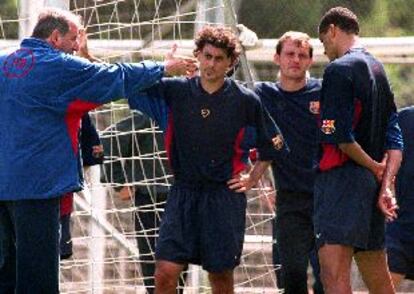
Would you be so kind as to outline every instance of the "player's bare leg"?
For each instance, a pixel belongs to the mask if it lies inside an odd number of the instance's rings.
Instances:
[[[364,281],[370,293],[375,294],[389,294],[396,293],[392,283],[391,276],[388,269],[388,265],[386,259],[386,255],[385,251],[381,250],[377,250],[373,251],[361,251],[355,254],[355,259]]]
[[[349,246],[326,244],[320,248],[318,253],[321,270],[321,277],[324,288],[325,294],[352,294],[351,281],[351,265],[353,253],[353,248]]]
[[[182,272],[186,265],[174,263],[169,261],[161,260],[156,260],[155,281],[155,294],[175,294],[176,292],[177,282],[181,272]]]
[[[233,272],[234,271],[230,270],[228,271],[217,273],[211,273],[210,271],[208,275],[210,283],[212,287],[212,293],[215,294],[233,294],[234,292],[234,283]]]

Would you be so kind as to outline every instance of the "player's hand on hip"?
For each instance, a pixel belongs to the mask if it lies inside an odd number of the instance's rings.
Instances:
[[[195,71],[199,68],[197,66],[196,59],[188,57],[182,56],[176,56],[177,45],[174,44],[170,52],[166,54],[165,59],[165,74],[168,76],[193,75]]]
[[[247,191],[254,187],[256,183],[250,176],[248,173],[245,173],[241,172],[228,181],[227,182],[229,189],[236,191],[234,192],[242,193]]]

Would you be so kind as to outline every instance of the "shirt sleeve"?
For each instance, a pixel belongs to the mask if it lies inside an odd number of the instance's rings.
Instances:
[[[388,150],[403,150],[404,146],[403,141],[402,132],[398,122],[398,113],[394,112],[391,115],[387,125],[386,140],[385,149]]]
[[[157,122],[161,130],[165,131],[167,127],[168,121],[168,108],[167,103],[165,97],[166,97],[167,87],[165,79],[157,83],[151,87],[144,90],[139,91],[133,94],[128,100],[129,105],[131,109],[135,109],[141,111],[152,119]]]
[[[80,145],[83,164],[85,166],[90,166],[100,164],[103,162],[103,157],[99,154],[94,154],[93,147],[101,144],[100,138],[95,126],[92,121],[88,113],[86,113],[82,118],[81,124],[80,135]]]
[[[355,141],[352,129],[352,123],[355,109],[352,80],[350,76],[347,72],[346,68],[331,65],[326,69],[323,80],[321,99],[321,122],[320,133],[321,142],[334,144],[347,143],[351,143]]]
[[[96,146],[101,144],[99,136],[95,126],[91,120],[91,119],[88,113],[82,117],[81,130],[81,145],[86,144],[84,145],[92,146]]]
[[[63,96],[69,99],[77,99],[98,104],[102,104],[123,98],[135,97],[135,93],[141,91],[150,87],[162,78],[164,71],[164,65],[151,61],[145,61],[138,63],[120,63],[116,64],[100,63],[91,63],[85,59],[67,56],[63,61],[64,70],[61,79],[62,79],[61,86],[66,88]]]
[[[253,96],[257,99],[254,99],[255,106],[251,108],[254,109],[254,116],[253,125],[256,131],[256,145],[258,150],[259,156],[258,160],[265,161],[277,160],[278,156],[285,156],[289,151],[288,147],[285,141],[279,128],[271,117],[267,110],[266,110],[258,97],[255,95]]]

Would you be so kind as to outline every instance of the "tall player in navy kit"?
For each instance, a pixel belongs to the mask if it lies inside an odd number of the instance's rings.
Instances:
[[[414,192],[413,188],[414,170],[414,106],[410,106],[402,109],[399,113],[398,121],[402,131],[404,143],[403,161],[396,180],[396,193],[398,201],[398,218],[394,221],[388,224],[386,230],[386,247],[389,267],[394,285],[396,288],[404,278],[414,280]]]
[[[287,152],[282,136],[254,93],[224,76],[238,60],[239,46],[236,36],[229,30],[222,27],[211,27],[207,26],[200,31],[195,41],[196,46],[194,53],[200,64],[200,76],[186,79],[165,79],[156,86],[141,94],[149,97],[131,101],[131,108],[138,108],[158,121],[161,128],[166,129],[166,148],[175,178],[175,182],[168,197],[166,210],[162,220],[156,252],[156,293],[174,293],[179,274],[187,263],[201,264],[204,269],[208,271],[213,293],[233,293],[233,269],[239,264],[244,238],[246,199],[243,192],[253,187],[273,159]],[[249,174],[243,172],[245,168],[244,160],[247,155],[245,143],[249,132],[253,128],[257,130],[256,143],[261,156]]]
[[[259,96],[272,117],[280,128],[290,149],[290,155],[272,163],[272,168],[277,190],[277,198],[275,228],[276,243],[273,249],[274,263],[281,264],[280,274],[277,275],[279,288],[284,288],[285,293],[308,294],[307,277],[307,271],[310,254],[314,254],[315,242],[313,228],[313,190],[316,171],[316,161],[318,146],[318,122],[321,82],[313,78],[307,78],[307,73],[312,63],[313,48],[308,35],[300,32],[287,32],[279,39],[273,60],[280,68],[278,82],[265,82],[256,84],[256,92]],[[324,293],[317,274],[319,270],[317,265],[315,269],[317,283],[314,288],[314,293]]]
[[[382,64],[358,44],[359,25],[356,15],[346,8],[338,7],[330,9],[322,18],[319,27],[319,37],[325,49],[325,53],[331,61],[324,73],[321,96],[321,143],[322,151],[319,167],[320,171],[315,182],[315,230],[323,284],[326,293],[352,293],[350,278],[351,261],[354,256],[370,293],[394,293],[384,250],[384,216],[391,221],[396,215],[396,207],[393,192],[393,180],[398,170],[401,159],[402,139],[400,130],[398,126],[393,94],[391,90]]]

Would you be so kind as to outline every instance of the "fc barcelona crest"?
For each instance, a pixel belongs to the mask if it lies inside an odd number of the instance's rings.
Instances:
[[[313,114],[319,114],[320,112],[320,105],[319,101],[310,101],[309,104],[309,111]]]
[[[276,136],[272,139],[273,145],[276,150],[278,150],[282,149],[282,148],[284,144],[283,139],[281,135],[278,135]]]
[[[335,131],[335,120],[323,120],[322,122],[321,131],[325,134],[329,135],[334,133]]]

